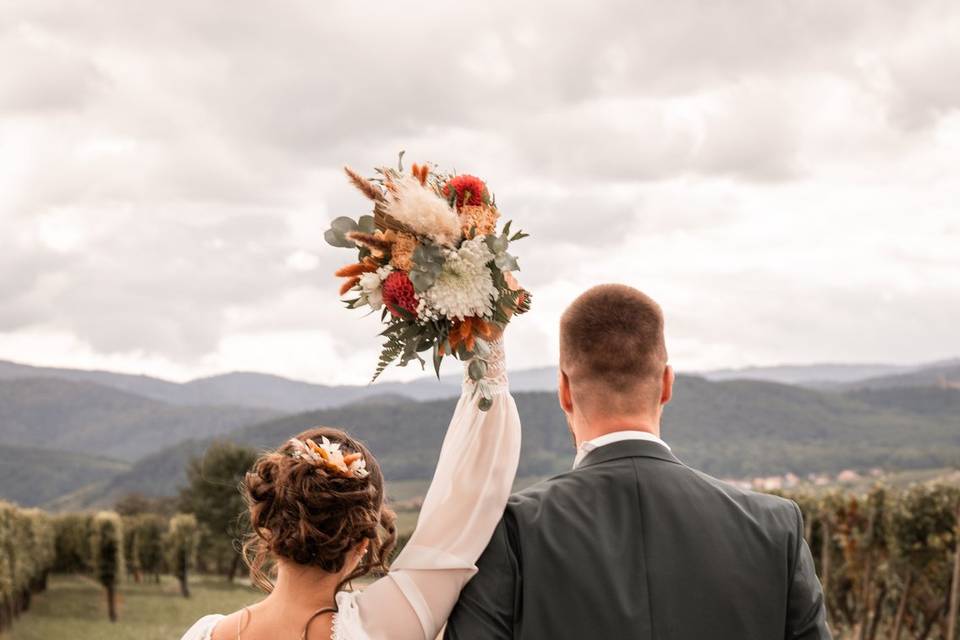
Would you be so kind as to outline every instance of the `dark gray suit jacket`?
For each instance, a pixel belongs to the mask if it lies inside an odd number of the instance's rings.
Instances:
[[[760,640],[797,639],[829,639],[821,589],[810,552],[804,540],[801,514],[795,503],[781,498],[741,490],[685,466],[659,443],[633,440],[614,443],[592,451],[577,469],[560,475],[513,496],[488,548],[478,562],[479,572],[467,585],[449,621],[445,638],[452,640],[543,639]]]

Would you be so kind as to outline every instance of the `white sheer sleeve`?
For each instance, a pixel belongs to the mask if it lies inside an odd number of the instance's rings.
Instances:
[[[205,616],[199,620],[182,636],[181,640],[210,640],[213,632],[218,623],[225,617],[222,615],[214,614]]]
[[[442,629],[462,589],[476,571],[475,563],[487,545],[501,517],[511,490],[519,460],[520,442],[520,422],[515,403],[509,394],[503,358],[502,343],[494,343],[484,384],[492,393],[492,406],[485,412],[478,409],[472,381],[467,380],[447,432],[433,480],[425,498],[416,529],[388,575],[359,593],[342,594],[336,637],[340,640],[379,639],[402,640],[433,640]]]

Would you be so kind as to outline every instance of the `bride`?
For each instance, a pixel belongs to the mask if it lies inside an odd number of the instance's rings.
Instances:
[[[372,572],[385,570],[396,539],[393,513],[384,503],[384,480],[376,459],[362,444],[341,431],[323,427],[307,430],[274,452],[263,455],[247,475],[244,486],[254,533],[245,547],[253,581],[270,593],[263,601],[227,615],[206,615],[187,631],[182,640],[259,640],[325,638],[336,640],[433,640],[440,633],[463,587],[476,571],[475,564],[491,537],[505,507],[517,469],[520,446],[520,424],[515,404],[508,391],[501,341],[495,342],[486,380],[494,395],[491,409],[480,412],[468,377],[444,440],[435,474],[422,506],[417,527],[387,574],[360,591],[347,589],[348,584]]]

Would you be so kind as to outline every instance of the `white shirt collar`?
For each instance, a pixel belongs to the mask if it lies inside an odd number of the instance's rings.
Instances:
[[[669,451],[671,450],[668,444],[657,436],[648,432],[633,430],[611,432],[590,440],[582,442],[578,447],[573,467],[575,469],[579,466],[585,457],[591,452],[598,448],[617,442],[629,440],[638,440],[654,442],[663,446]]]

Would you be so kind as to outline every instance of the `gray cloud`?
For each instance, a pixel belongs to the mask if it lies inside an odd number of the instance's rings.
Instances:
[[[314,335],[350,364],[370,329],[338,307],[332,271],[349,257],[326,247],[321,237],[330,217],[365,213],[369,205],[344,183],[339,167],[393,164],[397,150],[485,177],[506,214],[535,235],[518,247],[525,283],[544,293],[524,335],[544,352],[522,359],[526,365],[551,359],[554,316],[576,289],[598,280],[623,280],[654,289],[676,308],[676,329],[696,367],[809,357],[867,358],[883,332],[910,331],[917,316],[936,326],[936,299],[950,295],[939,279],[956,274],[956,260],[945,248],[956,189],[940,178],[953,168],[957,108],[955,28],[960,10],[937,0],[842,3],[697,2],[491,3],[470,6],[291,2],[268,9],[233,3],[110,1],[91,7],[64,0],[37,0],[0,4],[0,58],[17,61],[0,72],[0,333],[29,336],[66,333],[96,358],[136,353],[193,372],[249,358],[228,350],[252,336]],[[830,233],[845,235],[853,248],[865,235],[893,237],[893,250],[867,250],[849,283],[833,288],[830,271],[807,261],[812,251],[835,269],[846,268],[843,245],[822,241]],[[898,290],[904,305],[877,303],[889,292],[890,264],[913,276]],[[906,233],[893,223],[906,212],[922,211],[934,222]],[[928,332],[925,353],[960,346],[940,330]],[[823,351],[787,349],[797,335],[824,346]],[[909,358],[908,347],[879,348],[874,358]],[[869,333],[855,329],[856,319],[881,308]],[[355,375],[333,362],[316,375]],[[794,314],[788,304],[803,299],[803,309]]]

